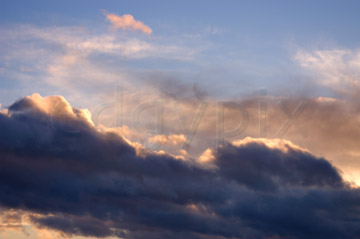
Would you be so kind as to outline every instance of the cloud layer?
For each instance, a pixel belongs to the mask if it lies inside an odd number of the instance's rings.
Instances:
[[[249,138],[233,143],[226,143],[216,150],[210,148],[204,156],[210,160],[181,160],[167,154],[146,152],[141,155],[119,135],[114,133],[102,133],[94,127],[83,110],[74,108],[61,96],[42,97],[36,94],[18,101],[0,114],[0,152],[1,156],[0,181],[0,203],[3,207],[23,210],[34,214],[29,217],[36,225],[61,231],[68,234],[100,237],[113,236],[124,238],[207,238],[211,237],[226,238],[262,238],[269,237],[316,238],[359,238],[359,190],[350,188],[344,181],[338,171],[325,159],[319,158],[285,140],[257,140]]]

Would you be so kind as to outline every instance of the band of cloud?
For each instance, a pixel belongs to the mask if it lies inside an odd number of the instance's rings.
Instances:
[[[357,238],[359,225],[360,191],[348,186],[334,166],[324,158],[318,158],[286,141],[275,142],[269,146],[267,141],[248,139],[242,142],[226,143],[216,150],[210,150],[208,154],[214,167],[203,167],[203,162],[179,160],[170,155],[151,153],[139,156],[133,147],[117,134],[99,132],[91,123],[82,111],[70,106],[62,96],[56,96],[43,98],[37,95],[19,100],[0,114],[0,161],[2,166],[0,170],[0,206],[33,212],[32,221],[40,227],[47,227],[72,235],[94,236],[98,237],[115,236],[122,238],[262,238],[270,237],[313,238]]]

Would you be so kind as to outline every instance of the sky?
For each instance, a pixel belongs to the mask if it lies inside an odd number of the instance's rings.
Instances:
[[[58,239],[62,238],[85,239],[214,238],[359,238],[360,150],[358,144],[360,137],[360,35],[358,28],[360,3],[356,1],[83,1],[16,1],[0,0],[0,178],[0,238]]]

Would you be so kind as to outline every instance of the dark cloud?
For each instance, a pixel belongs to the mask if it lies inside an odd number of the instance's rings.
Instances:
[[[30,218],[40,227],[47,227],[71,234],[100,237],[113,236],[124,238],[273,238],[360,238],[360,193],[358,189],[350,188],[343,180],[337,169],[324,159],[316,157],[286,142],[276,147],[269,147],[266,143],[254,140],[241,144],[225,144],[213,153],[213,167],[206,167],[195,160],[181,160],[166,154],[147,153],[139,156],[135,149],[116,133],[101,133],[94,128],[78,109],[72,108],[60,97],[48,97],[45,110],[41,102],[27,96],[9,107],[9,113],[0,113],[0,204],[4,207],[28,211],[36,213]],[[52,102],[60,102],[66,109],[55,107]]]
[[[216,156],[217,160],[217,164],[220,168],[221,174],[251,189],[265,191],[275,191],[282,187],[302,186],[303,187],[317,187],[340,188],[344,186],[342,179],[335,168],[330,163],[324,159],[316,159],[309,153],[291,148],[291,145],[286,145],[285,152],[281,149],[272,149],[261,143],[257,142],[252,142],[243,147],[239,147],[229,144],[219,149]]]

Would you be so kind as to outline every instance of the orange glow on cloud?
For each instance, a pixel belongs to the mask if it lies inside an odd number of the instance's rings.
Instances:
[[[79,109],[75,110],[65,98],[61,96],[51,96],[43,97],[39,94],[38,93],[34,93],[30,96],[29,96],[24,97],[37,106],[37,108],[41,110],[45,113],[50,115],[53,117],[57,117],[65,114],[73,118],[80,118],[84,120],[91,125],[94,125],[91,119],[91,114],[89,110],[87,109]],[[5,110],[4,113],[6,113]]]
[[[136,20],[133,16],[129,14],[125,14],[121,16],[119,16],[115,14],[106,13],[106,19],[108,20],[112,23],[112,27],[115,31],[116,30],[120,28],[123,30],[142,31],[143,33],[150,34],[152,33],[152,29],[148,26],[143,23],[143,22]]]

